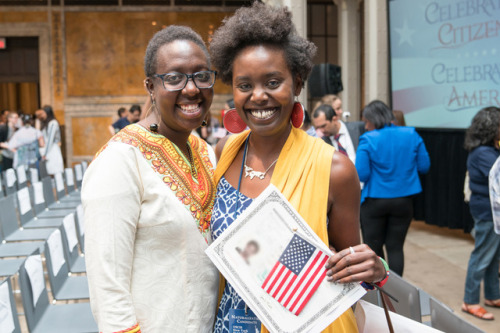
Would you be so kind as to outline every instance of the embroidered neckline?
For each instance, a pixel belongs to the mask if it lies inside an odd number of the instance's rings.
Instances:
[[[133,124],[126,127],[113,137],[110,142],[119,142],[131,145],[139,150],[147,162],[164,183],[173,191],[180,202],[186,207],[197,223],[197,227],[208,244],[210,240],[210,222],[216,191],[214,182],[213,167],[209,157],[207,144],[191,134],[187,142],[191,148],[192,158],[198,177],[193,177],[191,171],[191,165],[179,151],[175,144],[162,135],[148,131],[138,124]],[[100,150],[98,154],[107,147],[109,143]]]

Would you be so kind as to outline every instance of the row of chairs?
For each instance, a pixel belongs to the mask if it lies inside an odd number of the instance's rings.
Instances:
[[[11,168],[3,171],[0,174],[0,197],[6,196],[14,193],[21,188],[27,187],[29,183],[33,183],[38,182],[40,178],[44,178],[48,176],[46,173],[41,175],[35,166],[28,167],[20,166],[15,169]],[[74,178],[73,183],[80,187],[81,183],[83,179],[83,175],[88,165],[86,161],[83,162],[74,166],[74,168],[66,168],[64,172],[67,179],[69,177],[68,173],[73,173]]]
[[[398,302],[393,302],[394,308],[398,314],[418,322],[423,323],[444,332],[465,333],[484,333],[483,331],[455,314],[452,309],[441,302],[402,278],[396,273],[391,271],[390,277],[383,289],[396,298]],[[363,298],[366,301],[381,307],[382,303],[379,290],[368,291]],[[424,322],[422,317],[426,317],[430,315],[430,322]]]
[[[9,190],[7,196],[0,199],[0,235],[2,243],[0,247],[0,276],[8,277],[0,284],[0,302],[7,310],[7,315],[0,317],[0,327],[6,327],[8,331],[21,332],[16,306],[12,281],[18,281],[27,327],[30,332],[98,332],[97,326],[93,318],[88,301],[89,297],[88,282],[84,274],[86,270],[83,256],[84,246],[84,222],[79,189],[85,167],[76,165],[75,169],[67,168],[63,174],[55,175],[54,179],[46,177],[39,181],[31,175],[26,185],[16,169],[16,191]],[[46,286],[45,276],[47,276],[54,305],[49,302],[49,292]],[[71,304],[55,304],[57,301],[72,302]],[[12,179],[6,186],[12,189]],[[83,174],[78,174],[79,167]],[[47,270],[44,272],[43,262]],[[73,303],[83,301],[85,303]]]

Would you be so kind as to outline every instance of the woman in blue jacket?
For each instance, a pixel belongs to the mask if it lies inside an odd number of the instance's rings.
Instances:
[[[493,320],[494,316],[479,305],[481,281],[484,281],[485,306],[500,308],[500,292],[498,275],[500,255],[500,236],[494,232],[494,226],[489,191],[489,173],[495,162],[500,155],[500,109],[496,107],[488,107],[481,110],[475,115],[469,128],[466,133],[465,148],[470,152],[467,161],[467,169],[469,173],[471,196],[469,204],[470,211],[475,223],[475,246],[469,260],[465,288],[464,302],[462,306],[462,310],[478,318],[486,320]]]
[[[363,109],[363,118],[367,132],[360,137],[356,160],[356,167],[360,180],[364,185],[361,197],[361,223],[364,242],[374,250],[380,257],[384,257],[383,248],[385,244],[389,266],[397,274],[402,275],[404,266],[403,244],[411,221],[413,217],[413,196],[421,192],[422,188],[419,179],[419,173],[427,173],[430,166],[430,160],[423,141],[414,128],[393,125],[394,115],[387,105],[380,101],[373,101]]]

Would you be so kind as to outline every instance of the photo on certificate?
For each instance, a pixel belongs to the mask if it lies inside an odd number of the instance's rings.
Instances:
[[[359,284],[338,284],[327,281],[325,265],[332,253],[307,224],[276,187],[270,185],[224,232],[207,250],[207,254],[227,280],[235,289],[270,332],[319,332],[331,323],[364,295],[365,291]]]

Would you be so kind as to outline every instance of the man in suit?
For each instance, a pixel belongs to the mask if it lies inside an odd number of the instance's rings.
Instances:
[[[315,128],[323,134],[322,139],[327,143],[334,146],[338,151],[348,156],[347,152],[341,143],[339,145],[339,134],[341,126],[340,117],[336,114],[334,110],[331,106],[326,104],[323,104],[317,107],[316,107],[313,113],[313,124]]]
[[[338,134],[339,135],[338,140],[342,146],[346,151],[348,156],[354,164],[355,163],[356,153],[357,148],[359,143],[359,138],[365,131],[364,122],[360,121],[343,123],[342,118],[343,112],[341,99],[335,95],[325,95],[321,100],[320,104],[326,104],[331,106],[335,112],[339,119],[340,124],[340,128]]]

